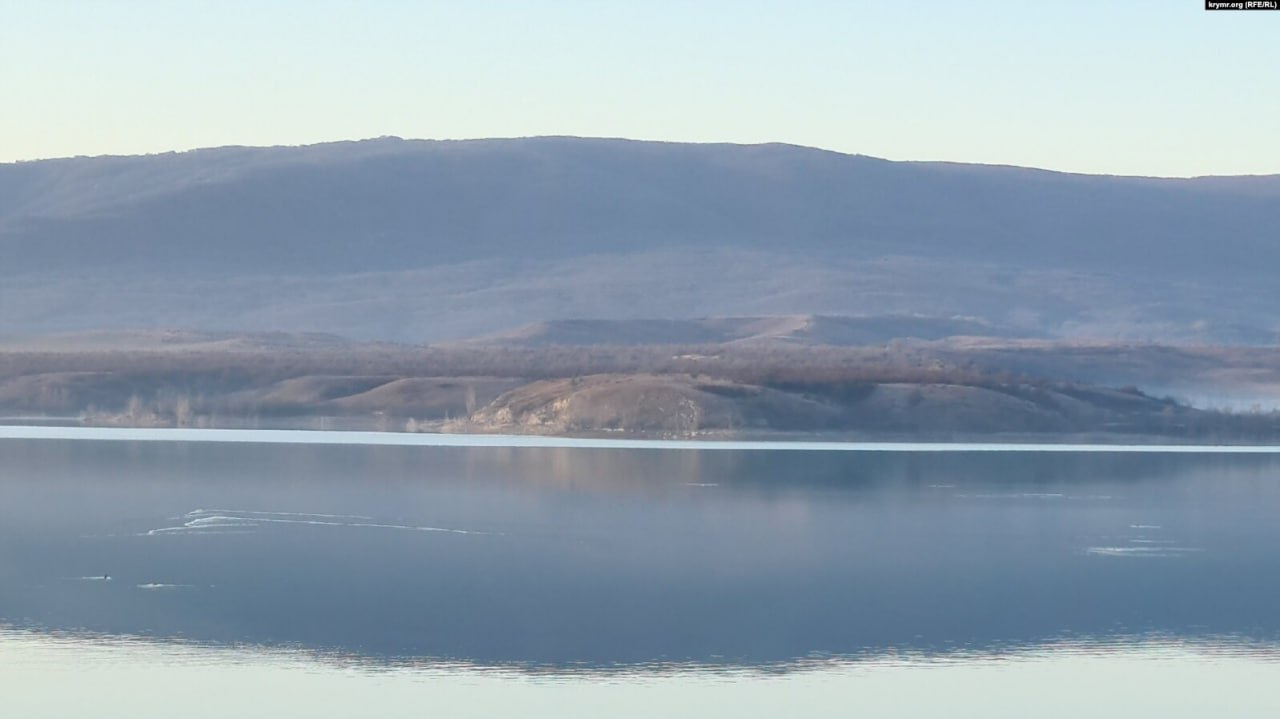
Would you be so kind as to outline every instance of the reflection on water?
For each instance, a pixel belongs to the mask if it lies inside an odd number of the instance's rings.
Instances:
[[[1280,693],[1270,691],[1280,673],[1280,660],[1273,647],[1227,640],[1206,644],[1153,636],[1109,643],[1065,642],[1011,655],[885,656],[859,661],[810,659],[792,663],[785,671],[746,667],[636,666],[603,673],[593,670],[531,671],[454,662],[372,663],[360,657],[280,649],[214,646],[0,629],[0,673],[6,692],[2,701],[7,714],[27,718],[82,716],[127,719],[142,717],[224,717],[231,713],[254,716],[381,717],[459,716],[637,717],[920,716],[1077,718],[1081,716],[1272,717],[1280,710]]]
[[[959,701],[977,685],[989,699],[1028,697],[1032,687],[1079,709],[1067,687],[1123,670],[1128,687],[1106,701],[1136,701],[1145,679],[1167,683],[1179,676],[1243,687],[1263,675],[1278,679],[1280,457],[1266,454],[714,451],[548,447],[429,447],[0,439],[0,626],[0,680],[7,686],[52,686],[83,662],[99,662],[96,676],[176,673],[161,695],[197,681],[192,666],[215,666],[230,686],[271,676],[314,698],[322,714],[345,704],[324,702],[326,676],[353,691],[438,692],[491,709],[559,701],[556,686],[590,687],[565,714],[619,714],[611,702],[641,698],[647,715],[679,713],[681,699],[739,706],[738,715],[777,715],[779,702],[826,697],[875,709],[879,700]],[[1164,716],[1201,705],[1187,697]],[[511,691],[488,697],[496,680]]]

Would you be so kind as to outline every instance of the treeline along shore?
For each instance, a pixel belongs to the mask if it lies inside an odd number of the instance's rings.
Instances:
[[[300,347],[268,343],[234,343],[216,348],[40,351],[18,348],[0,350],[0,416],[110,426],[250,426],[707,438],[817,433],[863,437],[966,438],[1004,434],[1104,438],[1157,437],[1196,442],[1280,442],[1280,412],[1207,410],[1127,384],[1115,385],[1028,373],[1034,363],[1010,360],[1007,348],[998,354],[929,345],[844,347],[734,344],[681,346],[412,346],[358,343]],[[1132,365],[1132,351],[1114,353]]]

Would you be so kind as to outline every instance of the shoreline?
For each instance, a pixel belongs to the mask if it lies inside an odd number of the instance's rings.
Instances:
[[[785,439],[688,439],[579,437],[558,435],[455,433],[416,433],[336,430],[88,427],[22,425],[0,425],[0,440],[61,440],[334,445],[361,446],[532,448],[714,450],[753,451],[966,452],[1156,453],[1183,454],[1280,454],[1280,445],[1153,443],[1016,441],[1012,438],[944,441],[921,440],[819,439],[814,437]]]

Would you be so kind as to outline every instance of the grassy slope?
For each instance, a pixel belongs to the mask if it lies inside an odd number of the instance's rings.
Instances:
[[[1267,412],[1235,415],[1203,411],[1132,389],[1108,389],[1128,378],[1139,374],[1161,381],[1190,376],[1210,380],[1233,372],[1264,381],[1274,377],[1279,351],[1110,346],[1056,347],[1045,344],[923,343],[844,348],[771,343],[688,346],[415,347],[349,344],[337,349],[232,342],[209,348],[126,351],[0,352],[0,414],[90,415],[92,421],[130,424],[217,423],[239,418],[377,417],[390,430],[463,419],[472,430],[577,433],[600,431],[669,434],[759,431],[826,431],[922,434],[1024,432],[1055,433],[1105,432],[1162,434],[1186,437],[1274,437],[1280,418]]]

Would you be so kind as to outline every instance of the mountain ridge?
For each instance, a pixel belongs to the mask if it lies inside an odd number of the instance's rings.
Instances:
[[[761,315],[968,316],[993,326],[1052,336],[1250,343],[1270,343],[1280,328],[1270,309],[1280,297],[1267,267],[1280,266],[1280,176],[1177,178],[1084,175],[1015,167],[896,161],[784,144],[667,143],[563,137],[429,141],[389,139],[271,148],[233,147],[148,156],[56,159],[0,166],[0,334],[12,336],[97,329],[176,327],[223,331],[302,331],[415,343],[474,337],[536,322],[581,319],[629,320]]]
[[[845,316],[806,314],[744,317],[715,317],[684,319],[601,320],[595,319],[551,320],[521,326],[510,331],[463,340],[467,344],[516,345],[694,345],[748,342],[783,342],[804,345],[856,346],[881,344],[900,339],[936,340],[966,336],[995,338],[1034,338],[1036,334],[992,325],[971,318],[909,315]]]

